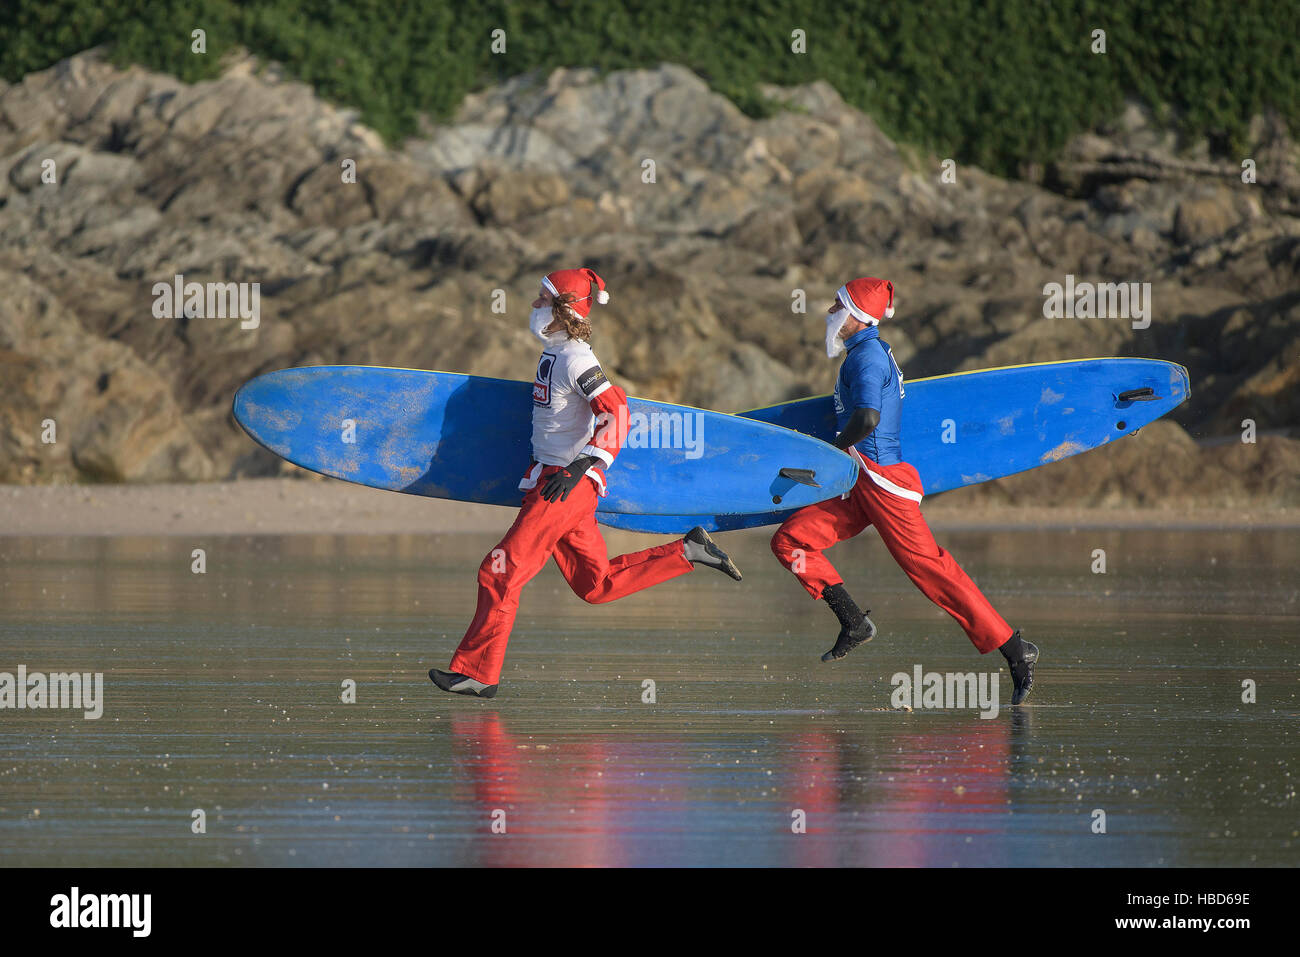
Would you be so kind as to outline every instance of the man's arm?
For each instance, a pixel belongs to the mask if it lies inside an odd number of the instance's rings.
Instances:
[[[607,467],[611,466],[622,447],[629,420],[626,393],[620,388],[609,383],[601,375],[601,382],[589,398],[589,405],[595,417],[593,434],[587,445],[581,450],[582,454],[596,457]]]
[[[853,413],[845,427],[833,442],[835,446],[846,451],[851,447],[869,436],[879,424],[880,418],[879,410],[871,408],[857,408]]]

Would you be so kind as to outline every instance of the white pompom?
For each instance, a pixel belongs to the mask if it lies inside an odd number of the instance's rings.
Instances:
[[[887,306],[884,314],[886,319],[891,319],[894,315],[894,306]]]
[[[600,304],[608,304],[610,296],[606,290],[598,290],[596,294],[596,301]]]

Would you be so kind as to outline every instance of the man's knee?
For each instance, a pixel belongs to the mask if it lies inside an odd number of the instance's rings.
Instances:
[[[589,579],[584,583],[578,583],[574,588],[575,593],[585,602],[589,604],[601,604],[610,601],[610,581],[607,576],[593,581]]]
[[[477,578],[479,584],[488,587],[492,587],[504,581],[506,576],[506,568],[499,566],[489,558],[484,560],[479,566]]]
[[[781,564],[796,575],[802,574],[806,569],[808,556],[813,550],[801,539],[781,528],[773,537],[770,544],[773,553]]]
[[[526,581],[533,573],[521,566],[505,547],[498,545],[484,557],[479,567],[477,577],[479,585],[499,595],[503,595],[509,592],[513,583],[521,579]]]
[[[606,579],[592,574],[581,568],[575,569],[562,567],[561,571],[570,589],[576,597],[589,604],[597,604],[603,601],[602,595],[608,590],[608,583]]]
[[[772,537],[770,541],[770,547],[774,555],[784,563],[788,562],[788,558],[796,546],[795,540],[782,526]]]

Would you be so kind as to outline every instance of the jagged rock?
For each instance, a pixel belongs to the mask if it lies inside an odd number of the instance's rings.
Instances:
[[[528,217],[567,203],[571,195],[567,180],[558,174],[525,170],[508,175],[495,175],[481,188],[475,192],[471,205],[485,225],[506,226]]]
[[[1181,201],[1178,206],[1173,225],[1174,240],[1180,244],[1201,244],[1223,236],[1248,219],[1260,215],[1259,204],[1250,195],[1242,196],[1240,190],[1236,195],[1226,187],[1199,189],[1196,194]]]
[[[88,335],[57,298],[5,262],[0,262],[0,278],[7,293],[0,300],[0,365],[4,370],[4,402],[0,404],[0,482],[72,482],[83,478],[112,481],[202,479],[214,477],[211,460],[193,437],[168,386],[124,345]]]

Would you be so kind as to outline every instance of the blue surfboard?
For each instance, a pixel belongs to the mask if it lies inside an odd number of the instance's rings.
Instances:
[[[431,497],[518,507],[524,494],[516,488],[530,461],[532,383],[451,373],[361,366],[323,366],[280,370],[253,379],[240,388],[233,401],[233,416],[256,442],[298,466],[357,484]],[[738,516],[750,512],[788,511],[845,493],[856,480],[856,467],[844,454],[828,444],[775,424],[650,400],[629,399],[628,437],[608,474],[609,493],[600,506],[607,514],[679,514],[686,510],[712,516]]]
[[[1135,358],[1102,358],[1042,363],[952,374],[904,382],[901,439],[903,458],[917,469],[927,495],[972,485],[1046,465],[1112,442],[1167,414],[1187,399],[1191,392],[1186,368],[1168,361]],[[785,519],[782,513],[713,516],[613,515],[598,511],[597,520],[612,527],[645,532],[676,532],[699,524],[712,531],[773,525]],[[824,395],[739,413],[745,417],[775,424],[829,441],[838,433],[831,396]]]

